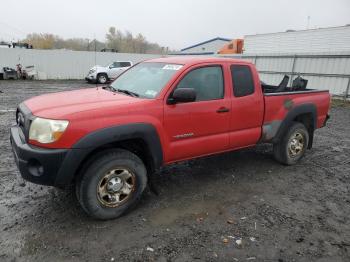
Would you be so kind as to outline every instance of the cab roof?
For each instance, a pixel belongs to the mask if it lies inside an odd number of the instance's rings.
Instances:
[[[169,56],[171,57],[166,57],[147,60],[144,62],[153,62],[164,63],[175,64],[190,65],[202,63],[213,62],[221,63],[224,62],[228,62],[246,64],[250,64],[252,63],[243,60],[230,58],[226,57],[204,57],[184,56]]]

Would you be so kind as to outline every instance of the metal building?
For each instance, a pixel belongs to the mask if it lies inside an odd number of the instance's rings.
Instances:
[[[294,31],[289,30],[286,32],[270,33],[266,34],[248,35],[244,36],[244,53],[254,54],[279,53],[291,53],[295,54],[315,52],[319,53],[322,52],[341,52],[350,51],[350,25],[345,26],[324,28],[306,30]]]
[[[208,55],[215,54],[226,44],[232,40],[233,39],[224,38],[220,37],[216,37],[216,38],[211,39],[191,46],[184,48],[178,53],[176,54],[195,55]]]

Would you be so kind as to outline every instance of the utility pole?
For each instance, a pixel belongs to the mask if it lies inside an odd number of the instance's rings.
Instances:
[[[312,17],[308,16],[307,17],[307,28],[305,29],[309,29],[310,23],[310,18]]]

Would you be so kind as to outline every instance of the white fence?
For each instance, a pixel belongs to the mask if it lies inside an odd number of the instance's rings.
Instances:
[[[16,65],[20,63],[23,66],[31,66],[33,65],[38,73],[39,79],[84,79],[90,68],[96,64],[105,66],[114,61],[131,61],[134,63],[153,58],[159,57],[162,55],[138,54],[117,53],[103,52],[71,51],[67,50],[47,50],[25,49],[16,49],[0,48],[0,69],[6,66],[12,68],[16,68]]]
[[[328,89],[332,94],[342,96],[348,96],[350,87],[350,52],[345,53],[325,53],[293,54],[264,54],[254,55],[250,54],[236,55],[223,55],[230,57],[248,60],[255,64],[260,74],[261,80],[267,83],[274,84],[278,84],[286,73],[291,76],[291,81],[299,74],[310,81],[308,83],[308,88],[321,89]],[[160,57],[161,55],[138,54],[90,52],[82,51],[54,50],[37,50],[15,49],[0,49],[0,68],[7,66],[15,68],[16,64],[20,63],[24,66],[34,65],[39,74],[39,79],[83,79],[91,67],[96,64],[102,65],[106,65],[113,61],[124,60],[131,61],[135,63],[143,60]]]

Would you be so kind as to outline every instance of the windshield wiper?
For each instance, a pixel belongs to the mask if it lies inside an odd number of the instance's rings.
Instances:
[[[139,97],[139,94],[136,93],[128,90],[115,88],[112,87],[115,91],[129,95],[135,97]]]
[[[108,89],[112,91],[123,93],[133,97],[139,97],[139,94],[136,93],[128,90],[116,88],[111,85],[107,85],[109,86],[105,86],[101,87],[104,89]]]
[[[108,86],[102,86],[102,89],[108,90],[107,89],[114,91],[115,89],[110,85],[106,85]]]

